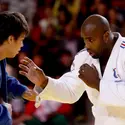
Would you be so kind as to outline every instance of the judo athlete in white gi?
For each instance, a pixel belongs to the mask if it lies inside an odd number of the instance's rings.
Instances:
[[[58,79],[54,79],[46,76],[42,70],[34,64],[34,62],[27,57],[24,58],[19,66],[21,68],[20,73],[25,76],[36,85],[35,88],[39,93],[36,99],[36,106],[37,108],[42,100],[53,100],[65,103],[74,103],[80,98],[84,91],[86,91],[90,100],[93,104],[92,111],[95,118],[95,125],[125,125],[125,55],[125,38],[118,33],[112,32],[110,28],[109,23],[105,17],[98,15],[91,15],[84,21],[81,30],[81,35],[84,40],[86,49],[81,50],[76,56],[71,67],[71,71],[65,74]]]

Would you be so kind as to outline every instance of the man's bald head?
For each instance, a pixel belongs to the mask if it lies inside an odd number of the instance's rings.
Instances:
[[[109,46],[109,44],[111,44],[113,37],[113,33],[111,31],[110,26],[108,20],[104,17],[100,15],[96,14],[89,16],[83,23],[81,29],[81,36],[84,38],[85,46],[93,58],[97,58],[102,56],[106,51]]]
[[[100,15],[96,14],[94,14],[90,16],[83,22],[81,29],[81,31],[87,29],[85,30],[90,30],[92,27],[93,31],[95,28],[96,31],[100,31],[104,33],[105,32],[110,30],[110,26],[108,20],[104,17]]]

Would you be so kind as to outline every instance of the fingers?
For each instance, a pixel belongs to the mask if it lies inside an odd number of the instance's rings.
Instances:
[[[87,64],[83,64],[80,68],[79,73],[82,74],[85,72],[87,71],[85,70],[87,70],[91,67]]]
[[[84,68],[80,68],[78,77],[81,78],[85,77],[84,76]]]
[[[87,64],[83,64],[80,68],[82,70],[87,70],[92,68],[97,71],[97,69],[92,63],[92,66],[91,66]]]
[[[88,64],[84,64],[80,67],[79,74],[80,77],[83,76],[86,69],[87,66],[88,68]]]
[[[21,62],[22,64],[27,65],[30,63],[24,59],[22,59]]]
[[[23,71],[27,73],[28,73],[29,69],[28,67],[22,64],[19,64],[19,66],[21,69]]]
[[[38,94],[32,90],[26,90],[23,94],[23,98],[31,101],[35,101],[35,99]]]
[[[85,63],[86,64],[81,65],[80,69],[82,69],[90,67],[90,65],[89,65]]]
[[[95,73],[99,73],[98,72],[95,66],[92,64],[92,66],[91,66],[87,64],[82,64],[84,65],[81,65],[79,72],[79,78],[84,78],[85,75],[91,73],[91,72]]]
[[[79,72],[79,74],[84,74],[84,69],[80,69]]]
[[[22,69],[19,71],[19,75],[20,74],[24,76],[27,76],[27,74],[29,70],[30,69],[26,66],[22,64],[19,64],[19,67]]]
[[[86,64],[83,64],[80,68],[79,72],[79,76],[78,77],[82,79],[83,77],[84,79],[85,73],[87,73],[90,68],[93,68],[91,66],[85,63]]]
[[[84,76],[84,75],[79,74],[78,77],[82,79]]]
[[[24,57],[21,61],[21,63],[29,67],[30,69],[31,65],[32,67],[33,61],[27,57]]]
[[[24,57],[24,61],[25,60],[29,63],[31,63],[33,61],[27,57]]]
[[[27,77],[27,72],[23,71],[19,71],[19,75],[20,74]]]

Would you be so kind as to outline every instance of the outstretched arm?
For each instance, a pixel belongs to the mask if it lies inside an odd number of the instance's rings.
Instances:
[[[53,100],[65,103],[73,103],[77,101],[82,95],[85,90],[84,88],[84,84],[77,76],[79,75],[75,74],[78,72],[73,71],[71,72],[65,73],[63,76],[58,79],[55,79],[48,77],[48,83],[47,85],[39,95],[36,100],[36,106],[39,105],[41,99],[42,100]]]
[[[20,74],[21,74],[25,76],[32,82],[37,86],[43,88],[43,90],[36,99],[36,103],[37,107],[39,105],[41,100],[53,100],[65,103],[73,103],[77,101],[81,96],[84,91],[84,83],[78,77],[78,70],[75,69],[70,72],[69,72],[65,74],[60,78],[58,79],[54,79],[46,76],[42,70],[43,69],[41,69],[35,65],[33,61],[26,57],[22,60],[22,65],[21,63],[19,67],[21,68]]]

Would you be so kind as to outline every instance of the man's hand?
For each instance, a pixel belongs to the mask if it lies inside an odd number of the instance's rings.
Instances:
[[[7,103],[4,102],[3,105],[7,108],[9,113],[10,113],[11,116],[12,114],[12,108],[11,104]]]
[[[22,96],[24,99],[31,101],[35,101],[36,100],[36,96],[39,94],[37,93],[33,90],[28,89],[28,90],[25,91]]]
[[[97,89],[99,91],[100,78],[99,77],[98,72],[95,66],[93,64],[92,68],[91,66],[87,64],[83,64],[80,68],[79,73],[79,78],[85,82],[89,87]]]
[[[19,66],[21,69],[19,72],[20,74],[25,76],[33,83],[38,86],[42,87],[43,88],[47,85],[48,81],[48,77],[44,74],[43,70],[38,67],[32,60],[27,57],[23,57],[25,58],[21,60],[21,64],[19,64]]]

